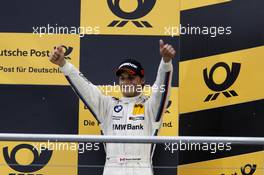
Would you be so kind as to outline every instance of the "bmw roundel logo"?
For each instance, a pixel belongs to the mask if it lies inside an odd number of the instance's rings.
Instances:
[[[114,111],[118,113],[123,109],[122,105],[118,105],[114,107]]]

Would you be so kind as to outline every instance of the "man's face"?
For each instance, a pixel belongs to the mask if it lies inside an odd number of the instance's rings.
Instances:
[[[124,71],[124,72],[120,74],[119,79],[119,84],[121,88],[121,91],[124,97],[133,97],[139,95],[142,91],[143,89],[144,79],[137,75],[133,75],[128,73]]]

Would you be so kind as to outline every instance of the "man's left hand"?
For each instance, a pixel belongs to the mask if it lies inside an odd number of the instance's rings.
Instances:
[[[172,60],[175,56],[176,52],[174,48],[170,45],[168,44],[164,44],[163,40],[160,40],[160,53],[163,58],[163,59],[164,62],[168,62]]]

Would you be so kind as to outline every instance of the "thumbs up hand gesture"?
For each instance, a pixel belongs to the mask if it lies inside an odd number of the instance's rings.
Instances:
[[[53,52],[51,52],[51,54],[49,56],[50,63],[51,61],[52,63],[57,65],[61,67],[63,67],[66,62],[65,57],[64,59],[64,55],[63,48],[61,46],[57,46],[57,48],[56,46]]]
[[[160,53],[162,57],[164,62],[168,62],[174,58],[176,53],[175,49],[170,45],[168,44],[164,44],[163,40],[160,40]]]

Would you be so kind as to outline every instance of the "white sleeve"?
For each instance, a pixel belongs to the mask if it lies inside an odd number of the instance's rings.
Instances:
[[[102,93],[99,89],[83,76],[83,74],[76,69],[71,63],[67,62],[66,63],[63,67],[60,67],[60,69],[65,76],[68,81],[75,92],[87,107],[97,120],[99,123],[103,123],[105,117],[107,112],[107,109],[108,105],[112,99],[110,96],[106,96],[102,94]]]
[[[147,102],[148,104],[148,111],[154,122],[160,122],[162,121],[162,117],[166,110],[167,105],[169,100],[171,85],[171,83],[173,68],[171,61],[167,63],[164,62],[162,57],[161,63],[160,63],[157,75],[156,80],[152,87],[152,92],[150,97]]]

